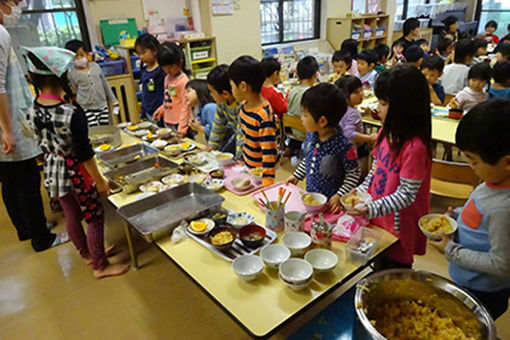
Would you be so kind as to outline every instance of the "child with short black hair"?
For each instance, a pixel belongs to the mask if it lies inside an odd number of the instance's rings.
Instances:
[[[392,62],[392,66],[402,62],[405,62],[405,58],[403,54],[406,45],[403,40],[399,39],[392,44],[392,53],[390,57]]]
[[[268,57],[263,59],[262,59],[261,63],[264,70],[265,76],[265,81],[261,90],[262,96],[268,101],[272,108],[273,112],[280,120],[283,119],[283,114],[287,112],[287,107],[288,103],[282,92],[275,86],[281,82],[280,74],[281,66],[280,62],[276,59],[272,57]]]
[[[449,64],[451,61],[455,45],[453,40],[449,38],[445,37],[441,38],[439,38],[437,48],[437,53],[445,63],[445,64]]]
[[[374,49],[374,51],[377,55],[377,62],[375,67],[373,68],[377,71],[376,72],[380,73],[386,70],[386,65],[390,51],[390,48],[385,44],[378,44]]]
[[[302,98],[303,113],[301,120],[307,132],[304,144],[304,157],[293,174],[285,182],[295,184],[306,178],[306,189],[310,192],[319,192],[327,197],[330,211],[336,214],[341,208],[340,197],[351,191],[358,183],[360,176],[355,148],[342,133],[338,126],[340,120],[345,113],[347,107],[344,95],[338,87],[329,83],[323,83],[307,89]]]
[[[423,52],[423,57],[425,57],[429,56],[429,44],[427,40],[422,38],[423,39],[418,39],[415,44],[421,48]]]
[[[141,70],[140,83],[142,89],[141,104],[141,118],[153,121],[153,114],[163,103],[165,86],[164,85],[165,73],[159,65],[157,61],[157,53],[159,46],[159,42],[153,35],[145,33],[139,36],[135,42],[135,48],[142,64]],[[164,124],[161,120],[161,126]]]
[[[340,51],[335,51],[332,57],[332,64],[334,72],[329,77],[328,82],[334,82],[341,77],[345,75],[350,68],[352,64],[352,57],[349,51],[343,50],[338,50]]]
[[[492,76],[495,82],[490,86],[489,93],[489,98],[491,99],[495,98],[499,99],[510,100],[510,60],[505,62],[499,62],[494,65],[492,72]]]
[[[358,74],[356,75],[362,82],[364,87],[373,88],[376,78],[377,80],[378,73],[374,69],[375,65],[377,61],[377,57],[372,50],[365,50],[357,54],[359,55],[357,56],[358,70]]]
[[[107,125],[111,124],[109,104],[113,107],[114,112],[118,113],[119,104],[99,65],[94,62],[89,62],[88,55],[83,42],[79,40],[72,40],[65,43],[65,48],[75,53],[75,59],[67,74],[69,80],[76,93],[76,101],[83,109],[87,118],[89,127],[101,125]]]
[[[510,296],[510,228],[510,210],[508,204],[510,200],[510,135],[507,130],[510,125],[510,101],[494,100],[477,105],[461,119],[456,131],[456,141],[458,148],[464,152],[476,175],[484,182],[475,189],[462,209],[448,209],[448,214],[457,219],[458,228],[453,238],[442,234],[439,242],[431,242],[443,253],[450,264],[449,269],[450,276],[455,283],[463,287],[480,300],[495,321],[507,310]]]
[[[497,62],[501,62],[510,61],[510,44],[505,44],[501,45],[496,54],[496,58]]]
[[[196,132],[203,133],[207,142],[209,140],[216,109],[216,105],[207,86],[207,82],[202,79],[193,79],[186,84],[185,91],[186,89],[185,96],[186,102],[190,110],[192,111],[194,118],[190,119],[189,126]]]
[[[471,67],[468,74],[468,86],[462,90],[453,98],[449,104],[450,108],[457,108],[466,111],[468,111],[478,104],[487,100],[488,96],[487,92],[485,91],[485,87],[490,84],[491,78],[491,70],[490,66],[484,63],[479,63]]]
[[[481,57],[483,57],[487,55],[488,51],[487,52],[488,44],[486,40],[480,37],[477,37],[473,39],[476,49],[475,58],[473,63],[478,63],[482,61]]]
[[[232,93],[237,100],[242,103],[239,116],[240,126],[244,139],[242,149],[242,159],[249,168],[256,168],[258,167],[263,169],[262,182],[262,186],[268,186],[274,184],[276,162],[277,160],[276,127],[275,119],[270,105],[262,96],[260,92],[265,79],[263,67],[260,62],[250,56],[241,56],[234,61],[230,66],[228,72],[232,89]]]
[[[499,37],[495,34],[494,34],[498,27],[497,21],[491,20],[486,23],[485,28],[485,39],[488,43],[497,44],[499,43]]]
[[[357,71],[357,62],[356,60],[358,52],[358,41],[351,38],[347,39],[346,39],[342,42],[340,50],[342,51],[346,51],[350,53],[352,60],[351,67],[349,68],[347,72],[352,75],[356,75]]]
[[[443,73],[444,66],[444,62],[441,57],[434,55],[425,57],[421,65],[421,71],[424,75],[429,85],[431,103],[438,105],[443,105],[445,98],[445,94],[443,86],[437,81]]]
[[[454,59],[454,63],[448,65],[444,68],[444,72],[441,78],[441,82],[444,87],[446,94],[455,95],[465,87],[468,85],[468,78],[469,66],[473,61],[476,51],[476,47],[472,39],[462,39],[455,45]]]
[[[210,93],[216,104],[216,110],[209,139],[208,144],[212,149],[234,153],[241,158],[242,136],[239,132],[239,117],[240,104],[233,96],[229,78],[228,77],[228,65],[222,64],[212,69],[207,76],[207,83]]]
[[[404,52],[404,56],[407,62],[416,67],[419,68],[423,60],[424,53],[422,49],[417,45],[413,45],[415,46],[411,46],[406,50]]]

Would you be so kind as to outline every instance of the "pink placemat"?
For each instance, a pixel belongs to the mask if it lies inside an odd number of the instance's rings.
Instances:
[[[285,182],[280,182],[268,187],[263,189],[263,190],[270,201],[277,201],[278,199],[279,188],[282,187],[287,190],[286,196],[290,191],[291,195],[285,207],[285,212],[292,211],[296,211],[305,212],[305,207],[302,202],[301,193],[306,191],[292,184],[285,184]],[[258,202],[261,200],[265,203],[265,199],[262,193],[261,189],[250,196]],[[259,207],[263,210],[265,210],[265,207],[259,203]]]
[[[249,173],[247,167],[238,164],[234,164],[234,165],[223,168],[224,174],[224,178],[225,188],[230,191],[237,195],[241,196],[246,195],[255,191],[262,187],[262,183]],[[252,185],[248,190],[242,191],[235,189],[231,182],[236,178],[246,178],[251,179]]]
[[[332,233],[332,239],[336,241],[347,242],[360,228],[369,224],[369,222],[367,218],[356,216],[352,216],[352,219],[354,219],[353,223],[345,223],[341,226],[337,226],[338,219],[343,216],[346,212],[341,212],[336,214],[324,213],[323,215],[324,221],[334,226]],[[311,215],[307,215],[305,222],[305,231],[309,233],[313,222]],[[319,219],[315,214],[315,222]]]

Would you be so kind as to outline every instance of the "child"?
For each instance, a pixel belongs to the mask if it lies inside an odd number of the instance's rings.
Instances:
[[[453,40],[448,38],[440,38],[438,42],[437,51],[437,53],[445,63],[445,64],[450,63],[453,55],[454,47],[455,46]]]
[[[490,83],[491,77],[491,70],[490,66],[484,63],[479,63],[471,67],[468,74],[468,86],[459,92],[452,100],[449,105],[451,108],[457,108],[468,111],[478,104],[487,100],[488,96],[484,89]]]
[[[241,156],[242,136],[237,133],[239,128],[239,117],[240,104],[233,96],[229,78],[228,77],[228,66],[224,64],[217,66],[211,70],[207,76],[207,85],[212,97],[216,102],[216,112],[212,126],[211,132],[208,143],[211,148],[217,150],[234,153],[239,157]]]
[[[346,51],[341,51],[335,51],[332,57],[332,62],[334,73],[330,75],[328,81],[330,82],[334,82],[341,77],[345,75],[350,68],[352,64],[352,58],[350,52]]]
[[[495,34],[494,34],[498,27],[497,21],[491,20],[486,23],[485,28],[485,39],[488,43],[497,44],[499,43],[499,37]]]
[[[441,241],[431,242],[444,253],[450,264],[449,271],[452,280],[478,298],[488,310],[495,321],[507,310],[510,293],[510,230],[510,210],[508,204],[510,200],[510,135],[507,130],[510,125],[510,106],[508,101],[495,100],[483,103],[475,107],[460,121],[456,133],[456,145],[464,152],[477,176],[484,181],[472,193],[466,204],[456,217],[458,228],[454,238],[442,234]],[[448,213],[456,213],[450,208]]]
[[[143,64],[141,68],[141,73],[140,82],[142,95],[141,104],[141,119],[147,119],[153,122],[153,113],[163,104],[164,92],[165,88],[164,85],[165,73],[159,65],[157,61],[157,53],[159,46],[158,40],[153,36],[149,34],[142,34],[136,39],[135,48],[140,59]]]
[[[419,68],[423,60],[424,53],[422,49],[417,45],[409,47],[407,50],[404,51],[404,56],[407,62],[416,67]]]
[[[373,223],[396,235],[400,241],[375,263],[375,270],[402,267],[411,268],[413,261],[413,254],[425,254],[426,238],[418,227],[418,220],[429,212],[432,143],[431,138],[431,116],[427,81],[418,69],[408,64],[399,64],[386,75],[376,82],[376,93],[382,102],[380,107],[390,103],[384,118],[384,123],[373,151],[375,159],[371,170],[364,182],[355,190],[369,193],[372,197],[373,201],[356,209],[356,213],[372,219]]]
[[[274,184],[275,170],[277,158],[276,131],[275,119],[269,104],[260,94],[261,88],[265,80],[264,73],[261,63],[252,57],[248,56],[241,56],[234,61],[230,66],[228,72],[233,94],[236,99],[242,103],[239,115],[240,126],[244,139],[242,150],[242,155],[244,163],[250,168],[254,168],[259,167],[263,169],[262,186],[268,186]]]
[[[63,94],[72,95],[70,88],[66,80],[66,71],[74,57],[74,53],[55,47],[35,47],[27,49],[27,60],[30,77],[39,94],[27,116],[27,120],[35,135],[35,139],[45,154],[44,168],[45,186],[51,198],[59,198],[65,217],[68,234],[84,261],[92,265],[94,278],[98,278],[123,274],[129,270],[129,264],[109,264],[107,257],[110,250],[104,250],[104,210],[99,198],[99,194],[109,195],[109,184],[99,172],[88,136],[88,131],[86,118],[81,108],[68,104],[62,98]],[[88,226],[86,235],[81,224],[82,217],[86,220]]]
[[[405,62],[405,58],[403,54],[404,48],[405,48],[405,44],[402,40],[398,40],[393,43],[392,48],[392,52],[391,56],[392,66],[402,62]]]
[[[348,38],[350,39],[345,39],[342,43],[340,51],[345,51],[350,53],[352,59],[351,66],[348,70],[347,72],[351,75],[355,76],[358,71],[357,70],[357,62],[356,60],[358,52],[358,41],[353,39]]]
[[[387,45],[383,44],[378,44],[374,49],[374,51],[377,55],[377,63],[375,67],[374,68],[378,74],[379,74],[386,70],[386,64],[388,60],[388,56],[390,52],[390,48]]]
[[[421,65],[421,71],[427,80],[429,85],[430,99],[431,103],[437,105],[443,105],[445,98],[445,94],[443,86],[436,81],[443,75],[444,63],[441,57],[434,55],[424,58],[424,59]]]
[[[341,119],[339,124],[345,137],[356,145],[357,149],[357,153],[360,165],[362,178],[367,175],[368,167],[369,145],[373,144],[377,138],[377,134],[369,135],[363,133],[364,129],[360,112],[354,107],[362,103],[363,99],[363,89],[361,81],[356,77],[348,75],[337,80],[335,84],[342,90],[344,95],[345,95],[348,107],[346,112]]]
[[[300,60],[297,65],[297,73],[299,80],[299,84],[293,87],[290,91],[288,97],[288,114],[292,116],[301,117],[302,115],[302,111],[301,102],[304,92],[314,85],[317,79],[319,66],[316,60],[313,56],[307,56]],[[299,130],[293,129],[292,132],[296,140],[290,138],[289,147],[284,154],[286,156],[291,156],[294,151],[301,148],[301,142],[305,140],[306,135]]]
[[[76,91],[76,101],[85,111],[89,127],[101,125],[110,125],[110,111],[107,104],[114,106],[114,113],[118,113],[119,104],[108,83],[99,65],[94,62],[89,62],[85,47],[82,41],[76,40],[71,40],[65,44],[65,48],[75,53],[75,60],[68,73],[68,78],[72,86]]]
[[[365,50],[358,54],[357,58],[358,68],[358,72],[357,76],[362,82],[364,87],[372,88],[373,89],[375,81],[378,75],[374,69],[377,58],[372,50]]]
[[[189,125],[196,132],[203,133],[207,142],[209,140],[213,122],[216,111],[216,104],[211,96],[205,80],[197,79],[193,79],[186,84],[185,91],[185,97],[187,105],[193,112],[195,118],[190,120]]]
[[[180,47],[174,43],[168,42],[164,42],[159,47],[157,55],[157,62],[166,73],[164,84],[165,91],[163,104],[157,109],[153,116],[154,121],[158,121],[164,117],[165,126],[176,130],[180,139],[188,134],[188,124],[190,116],[190,111],[186,103],[185,96],[185,86],[188,82],[188,78],[184,71],[184,55]]]
[[[446,94],[455,95],[465,87],[468,85],[468,78],[469,66],[473,61],[474,56],[476,52],[476,48],[473,41],[470,39],[462,39],[455,45],[454,63],[448,65],[444,68],[444,72],[441,78],[441,82],[444,87]]]
[[[501,62],[510,61],[510,44],[503,44],[505,45],[501,45],[501,46],[496,54],[496,58],[497,62]]]
[[[328,203],[331,213],[337,213],[341,208],[340,197],[351,191],[359,181],[360,174],[355,149],[338,127],[339,121],[346,111],[346,104],[344,95],[334,84],[324,83],[310,88],[304,93],[302,101],[303,109],[302,122],[307,132],[304,147],[304,157],[292,176],[287,179],[287,183],[297,184],[301,180],[306,179],[306,190],[310,192],[320,192],[328,198]]]
[[[283,114],[287,112],[287,101],[284,97],[281,91],[276,88],[276,85],[281,82],[280,75],[281,66],[278,60],[271,57],[262,59],[261,63],[264,70],[265,77],[265,81],[261,90],[261,94],[270,104],[274,114],[281,120],[283,118]]]
[[[422,49],[423,53],[423,57],[425,57],[429,56],[429,44],[427,40],[425,39],[419,39],[416,41],[416,45],[420,47]]]
[[[489,98],[492,99],[496,98],[499,99],[510,100],[510,62],[509,61],[505,62],[499,62],[494,66],[492,74],[494,81],[489,90]]]

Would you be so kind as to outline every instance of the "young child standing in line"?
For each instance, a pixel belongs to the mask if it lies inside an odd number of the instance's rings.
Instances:
[[[288,100],[288,114],[297,117],[302,117],[302,109],[301,102],[304,92],[315,84],[318,76],[319,65],[313,56],[306,56],[299,61],[297,65],[297,73],[299,80],[299,84],[295,86],[289,91]],[[291,129],[295,139],[289,139],[289,145],[284,152],[284,156],[291,157],[296,150],[301,148],[302,141],[304,141],[306,136],[305,133],[295,129]]]
[[[356,75],[358,71],[357,66],[357,62],[356,60],[358,52],[358,41],[353,39],[348,38],[350,39],[346,39],[342,42],[340,50],[342,51],[346,51],[350,53],[352,59],[351,66],[348,70],[347,72],[351,75]]]
[[[492,76],[495,82],[490,86],[489,91],[489,98],[492,99],[496,98],[499,99],[510,100],[510,61],[505,62],[500,62],[496,63],[494,67],[492,72]]]
[[[209,140],[216,109],[216,104],[211,96],[205,80],[199,79],[194,79],[187,82],[185,89],[186,89],[185,96],[188,107],[192,110],[194,117],[189,123],[190,127],[196,132],[203,133],[207,142]]]
[[[507,309],[510,296],[510,228],[510,211],[509,207],[510,197],[510,135],[507,130],[510,125],[510,101],[494,100],[477,105],[460,121],[456,133],[456,144],[466,155],[472,168],[478,177],[484,181],[472,193],[461,211],[449,209],[448,213],[457,220],[458,228],[453,238],[443,234],[440,242],[432,242],[440,251],[444,252],[449,263],[449,272],[452,280],[478,298],[488,310],[494,320],[498,319]]]
[[[265,79],[261,92],[262,96],[268,101],[272,108],[273,112],[280,120],[283,119],[283,114],[287,112],[287,99],[283,96],[282,92],[277,89],[275,86],[281,82],[280,75],[281,66],[279,61],[277,59],[270,57],[264,58],[261,62],[263,69],[264,69]]]
[[[432,55],[423,59],[421,66],[421,72],[425,77],[429,85],[430,99],[431,103],[437,105],[443,105],[445,98],[445,94],[443,86],[437,81],[443,73],[444,66],[444,62],[441,57],[436,55]]]
[[[463,39],[458,41],[455,47],[454,58],[454,63],[448,65],[444,68],[444,72],[440,79],[446,94],[455,95],[465,87],[468,85],[468,78],[469,66],[473,61],[476,51],[476,47],[474,43],[471,39]]]
[[[212,97],[216,102],[216,113],[214,119],[208,144],[213,149],[228,152],[236,154],[236,158],[242,157],[242,135],[239,131],[239,119],[240,103],[232,96],[232,90],[228,76],[228,65],[223,64],[217,66],[210,71],[207,77],[207,85],[210,91]]]
[[[114,113],[118,113],[119,104],[98,64],[94,62],[89,62],[85,47],[82,41],[76,40],[72,40],[66,43],[65,48],[75,53],[75,58],[74,63],[68,72],[68,78],[72,86],[76,91],[76,101],[85,111],[89,127],[101,125],[108,125],[111,123],[110,116],[109,104],[113,106]]]
[[[429,203],[432,155],[431,127],[431,117],[429,97],[429,86],[425,78],[418,69],[408,64],[399,64],[388,73],[381,75],[376,84],[375,92],[380,101],[380,108],[388,102],[387,113],[380,114],[384,122],[373,152],[375,158],[371,171],[364,181],[356,190],[362,192],[368,192],[374,201],[356,209],[357,214],[368,217],[377,225],[394,234],[400,241],[375,263],[376,271],[389,268],[402,267],[408,268],[412,266],[414,254],[424,255],[426,247],[426,236],[419,230],[418,220],[429,212]]]
[[[307,132],[304,144],[304,157],[295,171],[285,182],[295,184],[306,178],[306,187],[308,192],[319,192],[327,197],[330,211],[336,213],[341,210],[340,197],[351,191],[358,183],[360,175],[355,148],[342,133],[338,127],[340,119],[346,111],[347,106],[344,95],[334,84],[324,83],[307,89],[302,98],[303,112],[301,119]]]
[[[362,82],[363,86],[373,89],[376,78],[377,80],[378,73],[374,69],[377,59],[373,51],[369,50],[364,50],[358,54],[357,58],[358,70],[358,74],[356,75]]]
[[[153,115],[155,112],[163,103],[165,87],[164,85],[165,73],[159,65],[157,61],[157,53],[159,46],[158,40],[153,36],[149,34],[142,34],[136,39],[135,48],[140,59],[143,64],[141,68],[141,73],[140,84],[142,88],[141,113],[141,119],[147,119],[154,122]]]
[[[362,178],[368,174],[368,167],[369,145],[373,144],[377,138],[377,134],[368,135],[363,133],[364,131],[361,114],[355,107],[363,102],[363,89],[361,81],[355,76],[346,75],[336,81],[335,85],[341,89],[346,98],[348,107],[346,112],[340,120],[339,125],[341,128],[344,136],[349,140],[354,143],[357,149],[357,153],[361,171]]]
[[[491,76],[491,70],[490,66],[484,63],[479,63],[471,67],[468,74],[468,86],[466,87],[456,95],[449,104],[450,107],[457,108],[468,111],[478,104],[487,100],[489,94],[485,91],[485,87],[490,84]]]
[[[109,264],[107,257],[111,249],[104,250],[104,210],[99,198],[99,194],[109,195],[109,184],[98,170],[89,138],[86,118],[82,109],[67,103],[62,98],[64,94],[73,96],[65,76],[67,69],[74,57],[74,53],[55,47],[35,47],[27,49],[26,58],[31,79],[38,92],[38,96],[28,114],[27,121],[34,131],[36,140],[44,153],[44,185],[51,197],[59,199],[65,216],[67,232],[85,262],[92,265],[94,278],[98,278],[123,274],[129,270],[129,264]],[[86,220],[88,226],[86,235],[81,224],[82,217]]]
[[[276,128],[275,119],[269,104],[262,96],[260,92],[265,79],[263,69],[261,63],[252,57],[248,56],[241,56],[230,65],[228,73],[234,97],[239,101],[243,103],[241,107],[239,117],[241,130],[243,134],[244,140],[242,150],[243,161],[250,168],[254,168],[259,167],[263,169],[262,186],[268,186],[274,183],[276,163],[277,159]]]
[[[386,69],[386,65],[390,51],[390,49],[387,45],[383,44],[378,44],[374,49],[374,51],[377,55],[377,62],[375,67],[374,68],[378,74],[379,73],[384,72]]]
[[[333,83],[342,76],[346,75],[352,64],[352,59],[351,54],[347,51],[343,51],[335,51],[332,57],[332,64],[334,71],[329,77],[328,81]]]
[[[165,125],[170,128],[175,129],[181,138],[188,134],[188,124],[190,116],[190,111],[186,103],[185,96],[185,87],[189,80],[184,71],[184,55],[180,47],[174,43],[168,42],[164,42],[159,47],[157,55],[158,63],[167,75],[164,82],[165,93],[164,96],[164,103],[157,110],[153,116],[154,121],[159,121],[163,116]]]

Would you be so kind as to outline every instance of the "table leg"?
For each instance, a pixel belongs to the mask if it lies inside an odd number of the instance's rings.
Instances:
[[[126,238],[128,243],[128,247],[130,255],[132,266],[136,271],[139,267],[138,266],[137,258],[133,245],[132,237],[130,227],[128,223],[125,223],[125,230]]]

